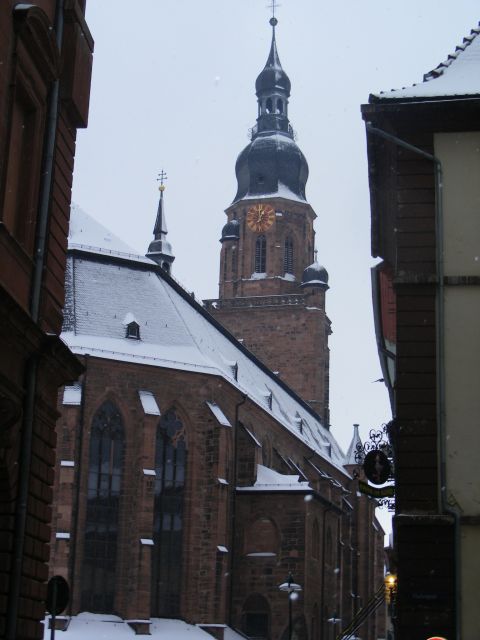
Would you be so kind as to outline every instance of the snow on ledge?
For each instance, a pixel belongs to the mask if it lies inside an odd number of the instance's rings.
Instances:
[[[82,390],[81,385],[77,383],[73,385],[68,386],[68,385],[64,387],[63,400],[63,405],[77,406],[81,404]]]
[[[150,415],[155,415],[160,416],[161,414],[160,410],[154,396],[152,392],[144,390],[139,390],[138,392],[141,403],[145,414]]]
[[[257,479],[254,485],[250,487],[236,487],[242,491],[300,491],[310,490],[311,488],[308,481],[301,481],[299,475],[289,475],[281,474],[269,468],[259,464],[257,467]]]
[[[129,639],[134,640],[136,636],[134,630],[128,625],[128,621],[116,616],[107,614],[95,614],[88,612],[84,612],[70,618],[70,623],[66,632],[58,632],[58,636],[63,640],[82,640],[86,637],[104,640],[116,640]],[[150,618],[150,640],[212,640],[212,636],[197,625],[188,624],[181,620]],[[242,637],[227,627],[224,636],[225,640],[242,640]],[[44,621],[44,640],[49,640],[51,631],[48,627],[49,616]]]

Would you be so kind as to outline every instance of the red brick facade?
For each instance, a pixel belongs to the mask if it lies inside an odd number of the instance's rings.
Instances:
[[[219,300],[206,300],[208,310],[272,370],[313,407],[328,428],[329,422],[329,360],[328,337],[330,333],[330,322],[325,311],[325,294],[327,287],[307,286],[301,287],[303,272],[314,260],[314,237],[313,222],[316,216],[311,206],[305,202],[290,201],[283,198],[274,197],[257,201],[251,199],[238,202],[227,209],[228,223],[235,219],[239,224],[239,237],[235,239],[223,239],[220,260]],[[262,233],[251,229],[247,224],[248,212],[256,204],[271,206],[275,213],[274,223]],[[266,240],[265,272],[259,274],[256,264],[256,243],[263,234]],[[290,265],[286,268],[286,246],[287,238],[292,244]]]
[[[81,368],[57,336],[61,332],[66,248],[76,130],[86,126],[93,42],[83,17],[85,3],[68,0],[56,17],[56,2],[49,0],[25,3],[6,0],[0,4],[0,182],[0,409],[2,427],[0,455],[0,636],[16,640],[41,638],[48,567],[55,441],[56,399],[58,386],[77,377]]]
[[[80,404],[65,406],[60,398],[61,418],[58,423],[58,454],[51,572],[65,576],[72,587],[71,614],[80,612],[88,473],[89,433],[95,414],[105,400],[113,401],[120,411],[125,429],[125,454],[123,468],[113,612],[128,620],[149,620],[152,615],[152,547],[140,541],[154,539],[154,479],[143,471],[155,468],[155,433],[161,417],[145,414],[137,391],[146,389],[153,394],[163,415],[172,408],[184,427],[187,455],[181,556],[176,560],[181,577],[180,617],[190,622],[217,626],[220,634],[223,623],[247,632],[260,603],[268,625],[268,638],[281,638],[287,626],[287,596],[277,588],[291,571],[304,590],[293,606],[295,626],[299,638],[324,639],[330,631],[327,620],[336,612],[346,624],[381,584],[383,573],[383,532],[375,521],[373,500],[357,495],[357,481],[314,452],[265,412],[222,378],[130,363],[115,362],[90,356],[83,359],[84,371]],[[297,474],[288,459],[297,464],[311,484],[284,489],[252,490],[259,463],[285,474]],[[233,426],[221,426],[205,403],[216,401]],[[381,626],[381,617],[364,629],[361,636],[373,640]]]

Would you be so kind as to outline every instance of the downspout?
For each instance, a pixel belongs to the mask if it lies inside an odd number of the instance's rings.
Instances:
[[[321,624],[322,638],[324,634],[325,626],[326,619],[324,615],[325,587],[325,575],[326,571],[325,564],[325,545],[326,521],[327,513],[332,510],[333,507],[330,501],[329,506],[324,509],[323,513],[322,536],[322,583],[321,588],[320,607],[320,614]],[[325,633],[326,638],[328,635],[328,630],[326,635]]]
[[[389,133],[375,127],[367,122],[366,126],[367,132],[385,139],[433,162],[435,169],[435,179],[436,201],[435,211],[437,290],[436,303],[436,328],[437,364],[436,389],[437,393],[436,414],[438,429],[437,447],[440,460],[439,471],[439,502],[443,513],[451,515],[454,519],[455,543],[454,549],[455,557],[455,603],[456,607],[455,618],[456,640],[460,640],[461,588],[461,568],[460,561],[461,557],[460,542],[460,514],[448,504],[447,499],[445,403],[445,389],[444,304],[444,244],[443,221],[443,171],[441,161],[435,156]]]
[[[76,585],[75,581],[76,575],[75,569],[76,551],[78,536],[78,518],[80,499],[80,492],[82,472],[83,443],[85,404],[89,358],[89,354],[85,354],[84,359],[84,375],[82,380],[81,393],[81,400],[75,450],[75,494],[72,509],[72,531],[69,562],[69,575],[70,597],[69,607],[71,612],[73,604]]]
[[[25,534],[28,506],[29,488],[35,407],[35,400],[40,353],[36,353],[26,364],[25,381],[25,395],[18,475],[19,480],[15,513],[13,558],[7,611],[5,636],[6,640],[16,640],[16,634],[22,576]],[[37,220],[36,242],[29,311],[33,322],[38,325],[40,312],[41,288],[44,268],[50,208],[50,197],[53,178],[53,169],[59,98],[59,80],[57,77],[52,86],[50,92],[43,150],[39,205]],[[63,37],[64,17],[64,0],[57,0],[55,20],[56,43],[60,52]]]
[[[233,605],[234,567],[235,533],[236,511],[236,496],[237,474],[237,459],[238,441],[239,419],[239,409],[246,401],[248,396],[242,393],[242,399],[235,406],[235,410],[233,448],[233,467],[232,471],[233,485],[231,489],[231,510],[230,525],[231,529],[230,546],[230,568],[229,583],[230,597],[228,617],[230,627],[233,628]]]

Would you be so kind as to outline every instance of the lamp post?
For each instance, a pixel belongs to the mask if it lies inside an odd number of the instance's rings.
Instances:
[[[394,631],[395,609],[395,604],[397,589],[397,576],[391,573],[387,573],[384,577],[385,593],[385,599],[387,604],[388,624],[388,637],[393,638]]]
[[[335,638],[335,631],[337,623],[339,623],[342,621],[341,620],[338,616],[337,612],[334,612],[333,616],[327,620],[327,621],[333,625],[333,638]]]
[[[291,571],[287,577],[287,581],[278,586],[279,590],[283,591],[288,593],[288,606],[289,604],[288,613],[288,630],[288,640],[292,640],[292,601],[298,599],[298,592],[302,591],[302,587],[298,584],[293,581],[293,577]]]

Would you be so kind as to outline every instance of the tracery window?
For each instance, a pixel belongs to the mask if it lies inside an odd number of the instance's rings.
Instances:
[[[152,588],[151,592],[152,616],[159,617],[174,617],[179,615],[180,609],[182,552],[184,491],[187,453],[184,427],[174,410],[171,409],[163,415],[157,428],[155,459],[154,538],[152,565]]]
[[[96,612],[111,612],[114,607],[114,600],[116,579],[119,511],[119,505],[124,459],[125,439],[123,423],[120,412],[113,402],[105,401],[95,415],[92,422],[89,451],[87,508],[86,513],[82,580],[81,609]]]
[[[266,238],[264,235],[260,235],[256,240],[255,249],[255,267],[254,269],[256,273],[266,273]]]
[[[294,258],[293,241],[290,236],[285,239],[284,250],[284,272],[286,273],[293,274],[294,264]]]
[[[248,637],[255,638],[255,640],[263,640],[269,638],[270,616],[270,609],[268,601],[261,594],[253,594],[248,597],[243,606],[242,617],[242,630]]]

